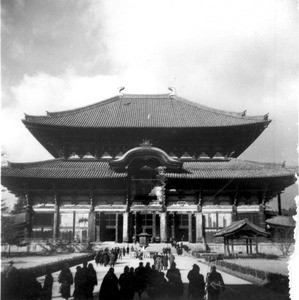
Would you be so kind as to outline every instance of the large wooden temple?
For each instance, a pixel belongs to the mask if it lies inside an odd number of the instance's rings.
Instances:
[[[107,241],[132,242],[143,230],[152,235],[152,242],[165,242],[171,239],[196,243],[215,242],[214,234],[234,221],[246,219],[265,230],[266,219],[265,206],[270,200],[277,197],[279,205],[281,192],[296,181],[294,172],[282,165],[239,160],[238,156],[253,143],[270,123],[267,115],[249,117],[244,113],[236,113],[218,110],[203,106],[171,94],[140,95],[124,94],[88,106],[72,110],[49,113],[45,116],[25,116],[23,123],[32,134],[50,153],[54,158],[50,160],[27,163],[11,163],[2,169],[2,184],[18,197],[25,197],[27,205],[27,226],[26,239],[59,239],[73,241]]]

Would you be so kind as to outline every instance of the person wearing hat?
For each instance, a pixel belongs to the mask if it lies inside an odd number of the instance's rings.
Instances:
[[[203,299],[204,295],[205,287],[204,277],[201,273],[200,275],[200,269],[198,265],[197,264],[193,264],[193,266],[192,270],[190,270],[187,276],[187,277],[189,281],[189,296],[193,297],[191,298],[194,299]]]
[[[4,276],[7,278],[9,278],[10,274],[17,269],[13,266],[14,262],[15,261],[11,260],[8,263],[10,264],[6,267],[5,268],[3,272]]]
[[[212,265],[214,266],[211,266],[211,270],[210,273],[207,274],[207,278],[206,282],[207,286],[208,300],[218,300],[220,293],[224,291],[225,289],[225,285],[221,274],[216,271],[216,266]]]
[[[75,289],[73,295],[74,299],[76,300],[85,299],[85,286],[86,280],[84,272],[84,270],[81,266],[77,266],[76,269],[77,271],[75,275],[74,281]]]
[[[181,274],[178,268],[176,268],[176,264],[174,261],[170,266],[169,270],[167,271],[166,276],[168,280],[167,287],[167,294],[168,298],[175,300],[179,300],[182,295],[183,297],[184,287],[181,277]]]

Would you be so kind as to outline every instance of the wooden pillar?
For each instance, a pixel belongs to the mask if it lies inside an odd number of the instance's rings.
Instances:
[[[128,243],[129,241],[129,212],[124,212],[123,215],[123,241],[124,243]]]
[[[53,225],[53,239],[59,239],[59,223],[60,215],[59,211],[60,209],[58,199],[56,194],[54,194],[54,208]]]
[[[249,254],[248,245],[248,239],[244,240],[246,241],[246,254]]]
[[[227,238],[227,254],[230,255],[229,242],[229,238]]]
[[[262,202],[259,206],[259,215],[260,227],[264,229],[265,229],[266,225],[265,218],[265,204],[267,200],[267,193],[265,192],[264,191],[263,196]]]
[[[167,242],[167,212],[161,212],[160,215],[160,232],[161,242]]]
[[[256,254],[258,254],[258,236],[256,236]]]
[[[225,257],[227,254],[226,242],[226,238],[224,236],[224,251]]]
[[[96,226],[96,241],[99,241],[100,243],[101,239],[101,212],[98,212],[98,224]]]
[[[25,231],[24,236],[25,234],[25,239],[28,243],[32,236],[32,229],[33,213],[32,205],[30,199],[29,193],[26,190],[25,192],[26,209],[25,214],[25,220],[26,224]]]
[[[232,237],[231,243],[231,247],[232,255],[234,255],[234,240]]]
[[[197,243],[201,243],[203,238],[203,217],[202,212],[197,212],[196,215],[196,241]]]
[[[191,243],[192,243],[192,213],[189,212],[188,215],[188,242]]]
[[[232,222],[238,221],[236,220],[238,219],[237,212],[238,214],[237,210],[237,206],[238,198],[237,199],[238,192],[236,192],[234,196],[234,198],[232,208]]]
[[[281,215],[282,214],[281,207],[281,196],[280,192],[277,196],[278,208],[278,215]]]
[[[88,222],[88,237],[90,242],[94,242],[96,240],[95,233],[95,210],[94,208],[93,199],[91,195],[90,202],[90,206]]]
[[[173,212],[172,215],[171,231],[171,235],[174,240],[176,239],[175,230],[175,212]]]
[[[119,213],[116,213],[116,217],[115,232],[115,242],[118,242],[119,240]]]
[[[250,253],[251,255],[252,253],[252,240],[250,237],[249,241]]]
[[[156,230],[156,212],[154,212],[156,211],[152,212],[152,227],[153,225],[152,229],[152,233],[153,241],[155,241],[156,237],[156,233],[157,235]]]
[[[76,212],[74,209],[73,214],[73,242],[75,239],[75,230],[76,216]]]
[[[134,227],[133,225],[134,229],[134,231],[135,243],[137,240],[137,213],[135,210],[134,215]]]

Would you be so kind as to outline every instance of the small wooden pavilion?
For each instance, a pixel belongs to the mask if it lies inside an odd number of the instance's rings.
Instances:
[[[224,237],[224,251],[225,255],[230,255],[230,244],[231,246],[231,254],[234,255],[234,240],[240,240],[244,239],[246,243],[246,254],[252,254],[252,250],[253,240],[255,241],[256,247],[256,253],[258,253],[258,237],[266,237],[270,235],[262,228],[256,225],[249,221],[246,217],[245,219],[234,222],[230,225],[218,231],[215,235],[215,237]]]

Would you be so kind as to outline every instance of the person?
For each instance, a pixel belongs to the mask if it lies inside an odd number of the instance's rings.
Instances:
[[[207,275],[206,283],[207,287],[208,300],[218,300],[220,293],[225,290],[225,285],[221,274],[216,271],[216,266],[212,266],[210,271]]]
[[[58,282],[61,284],[60,289],[60,291],[62,298],[68,299],[70,296],[70,287],[73,283],[73,276],[69,268],[69,265],[66,263],[60,273],[58,278]]]
[[[151,299],[160,300],[165,299],[166,296],[167,286],[168,283],[164,276],[165,274],[162,272],[157,272],[157,274],[153,280],[150,285],[149,291],[149,295]]]
[[[132,291],[134,292],[134,284],[133,279],[129,272],[129,267],[127,266],[125,266],[124,271],[125,272],[121,274],[119,278],[120,291],[121,297],[124,300],[129,300],[131,299]]]
[[[49,269],[48,267],[46,270],[46,275],[42,292],[41,300],[50,300],[52,299],[52,295],[53,279],[53,278],[50,267]]]
[[[134,267],[132,267],[129,269],[129,273],[132,283],[132,289],[130,293],[130,300],[133,300],[135,293],[135,288],[136,290],[135,285],[136,285],[135,280],[136,277]]]
[[[12,260],[8,262],[9,264],[9,265],[5,267],[3,273],[6,278],[9,278],[10,274],[16,270],[16,268],[14,266],[14,261]]]
[[[86,287],[85,294],[87,299],[93,299],[93,295],[94,285],[95,287],[98,283],[96,271],[94,269],[93,265],[90,263],[89,262],[86,274]]]
[[[204,276],[201,274],[200,273],[200,269],[198,265],[196,264],[194,264],[192,270],[190,270],[187,276],[187,277],[189,281],[189,296],[191,296],[193,300],[197,299],[202,300],[204,296],[205,288]]]
[[[77,300],[85,299],[85,288],[86,280],[84,270],[81,266],[77,266],[76,269],[77,271],[75,275],[74,281],[75,287],[73,295],[74,299]]]
[[[141,294],[142,294],[146,287],[146,271],[144,265],[143,267],[143,262],[140,262],[138,267],[135,270],[135,290],[138,294],[140,300],[141,296]]]
[[[114,272],[114,268],[110,267],[102,282],[99,293],[99,299],[102,300],[121,300],[118,284],[119,281],[117,277]]]
[[[168,282],[168,286],[167,290],[168,298],[173,299],[179,300],[182,295],[183,297],[183,294],[184,288],[179,269],[176,268],[176,264],[174,261],[170,266],[169,270],[167,271],[166,276],[169,281]]]
[[[36,277],[32,271],[26,271],[28,272],[22,274],[23,279],[22,292],[20,299],[29,300],[40,300],[41,295],[42,291],[42,287],[40,283],[37,281]]]

